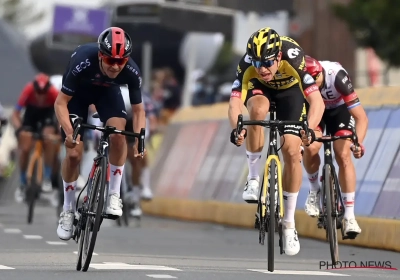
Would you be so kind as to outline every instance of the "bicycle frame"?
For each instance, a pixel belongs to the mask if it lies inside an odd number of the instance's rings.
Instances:
[[[43,141],[40,139],[36,139],[35,142],[34,150],[29,160],[28,167],[26,172],[28,185],[35,184],[40,185],[42,181],[43,177],[43,156],[42,158],[43,150]],[[32,182],[32,180],[34,168],[36,161],[38,164],[37,163],[36,176],[36,182]]]

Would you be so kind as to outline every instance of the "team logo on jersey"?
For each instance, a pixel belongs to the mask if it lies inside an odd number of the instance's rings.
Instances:
[[[306,84],[313,84],[314,82],[314,80],[311,75],[307,74],[305,74],[305,76],[303,78],[303,82]]]
[[[250,90],[254,88],[254,84],[252,82],[248,82],[248,89]]]
[[[232,89],[240,87],[241,84],[239,80],[236,79],[233,84],[232,87]]]
[[[90,59],[86,59],[86,60],[81,62],[77,65],[75,67],[72,71],[72,74],[75,76],[83,70],[90,66],[91,64],[89,60]]]

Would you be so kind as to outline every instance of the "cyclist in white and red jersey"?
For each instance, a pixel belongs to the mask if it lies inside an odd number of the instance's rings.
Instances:
[[[57,129],[56,125],[57,123],[54,110],[54,104],[58,94],[58,90],[51,84],[48,74],[39,73],[32,82],[30,82],[24,87],[13,112],[11,119],[15,130],[15,134],[18,140],[19,157],[20,177],[21,188],[16,191],[16,200],[20,203],[23,199],[23,191],[27,183],[26,172],[29,156],[32,147],[33,139],[32,133],[39,133],[45,136],[49,136],[44,138],[44,174],[42,187],[42,191],[47,192],[52,192],[52,186],[51,180],[52,172],[52,166],[54,162],[54,157],[55,147],[54,143],[50,140],[51,136],[55,136]],[[21,119],[21,109],[25,109],[23,119]]]
[[[306,64],[307,70],[314,78],[323,98],[325,105],[325,110],[319,127],[319,131],[315,131],[316,138],[322,136],[322,132],[326,129],[326,134],[337,135],[341,134],[340,130],[348,130],[355,126],[361,149],[356,149],[352,142],[347,140],[337,140],[333,144],[335,159],[339,167],[339,182],[343,192],[342,194],[345,207],[344,222],[344,234],[347,236],[357,236],[361,231],[354,214],[354,206],[356,183],[356,172],[351,157],[351,151],[355,158],[361,158],[364,154],[365,150],[362,144],[366,135],[368,124],[368,119],[365,111],[357,95],[354,90],[351,80],[346,70],[338,62],[324,61],[319,61],[306,55]],[[310,184],[310,191],[305,206],[305,210],[308,215],[314,217],[319,215],[320,209],[319,193],[320,189],[318,172],[321,161],[319,155],[319,151],[323,143],[315,142],[304,150],[303,162]]]

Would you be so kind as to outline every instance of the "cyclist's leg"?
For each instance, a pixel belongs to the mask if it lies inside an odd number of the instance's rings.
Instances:
[[[56,147],[54,140],[56,133],[54,122],[55,122],[54,115],[55,115],[53,107],[42,111],[41,115],[43,127],[41,131],[44,137],[43,144],[44,151],[43,149],[44,157],[44,173],[42,185],[42,190],[46,192],[52,191],[52,171],[54,162]]]
[[[77,181],[79,174],[79,166],[82,158],[83,150],[83,135],[80,133],[80,143],[73,148],[69,148],[65,147],[66,153],[65,157],[63,160],[61,167],[63,183],[64,199],[63,210],[60,216],[59,224],[57,229],[57,233],[60,239],[64,240],[68,240],[72,237],[75,206],[75,193],[77,185]],[[76,97],[73,97],[68,104],[68,110],[70,114],[74,114],[82,117],[84,122],[86,122],[87,116],[87,109],[89,105],[88,103]],[[62,131],[62,140],[66,137],[64,131]]]
[[[319,150],[321,149],[322,143],[318,142],[314,142],[308,147],[304,149],[303,160],[303,165],[307,175],[310,184],[310,188],[308,196],[305,205],[305,211],[309,216],[314,217],[318,216],[320,211],[320,198],[319,194],[320,192],[319,171],[321,160],[319,154]],[[314,131],[316,137],[321,137],[324,130],[325,126],[324,118],[330,118],[324,114],[323,118],[318,126],[318,130]],[[309,108],[309,105],[305,99],[307,113]]]
[[[264,129],[259,126],[248,126],[247,129],[246,150],[249,173],[242,197],[246,202],[253,202],[258,200],[259,186],[259,182],[260,160],[262,151],[264,144]],[[270,102],[270,90],[261,84],[257,79],[253,79],[248,83],[253,85],[249,86],[250,90],[248,90],[245,102],[245,105],[249,112],[250,120],[264,120],[269,112]]]
[[[352,154],[350,148],[352,142],[350,140],[342,140],[338,140],[333,143],[333,147],[336,161],[339,167],[339,171],[338,175],[339,181],[342,191],[343,200],[345,208],[344,220],[343,222],[345,235],[350,234],[358,234],[362,232],[355,218],[354,211],[354,207],[356,184],[356,172],[351,156]],[[329,128],[331,133],[334,134],[340,130],[351,130],[355,123],[354,119],[350,114],[345,104],[334,109],[334,114],[332,114],[331,122]]]
[[[24,199],[25,190],[27,183],[27,178],[26,173],[29,160],[29,156],[33,146],[33,141],[32,132],[36,131],[37,120],[34,108],[30,107],[26,108],[22,122],[22,128],[16,136],[18,140],[19,159],[20,181],[20,188],[17,188],[15,195],[16,202],[22,202]]]
[[[127,155],[127,148],[125,136],[116,134],[110,136],[110,148],[109,153],[110,173],[109,192],[109,196],[107,199],[107,204],[106,213],[113,215],[122,216],[122,202],[120,198],[120,191],[122,176]],[[101,121],[107,125],[115,127],[120,130],[124,130],[126,123],[125,105],[121,94],[119,94],[120,88],[110,88],[104,92],[94,104],[99,114]]]
[[[295,226],[295,213],[298,194],[301,186],[302,178],[302,166],[299,160],[299,152],[301,141],[299,131],[302,129],[301,126],[285,126],[283,129],[283,136],[281,137],[282,153],[284,162],[283,179],[284,212],[283,225],[283,238],[285,254],[290,255],[296,255],[300,250],[300,245]],[[301,89],[297,84],[287,89],[279,90],[274,93],[273,98],[276,103],[277,120],[297,121],[301,120],[301,116],[305,113],[305,107],[303,94]]]

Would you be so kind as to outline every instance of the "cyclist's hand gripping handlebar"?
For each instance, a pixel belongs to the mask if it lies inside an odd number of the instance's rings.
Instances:
[[[236,129],[233,129],[231,133],[230,140],[231,142],[237,146],[240,146],[242,143],[241,139],[243,142],[247,135],[247,129],[243,128],[243,116],[241,113],[238,117],[237,125]],[[241,136],[242,129],[243,130],[245,130],[245,134]]]
[[[311,144],[315,141],[315,134],[313,130],[308,128],[310,127],[308,125],[307,115],[302,115],[303,128],[304,132],[300,132],[303,143],[303,145],[308,147]]]
[[[358,142],[358,138],[356,132],[355,127],[352,127],[352,141],[353,143],[350,148],[352,151],[355,158],[360,158],[364,155],[365,151],[365,147],[361,144]]]

